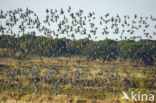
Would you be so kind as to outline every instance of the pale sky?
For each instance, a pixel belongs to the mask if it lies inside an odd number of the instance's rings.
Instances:
[[[121,16],[125,15],[134,16],[134,14],[136,14],[140,16],[148,16],[153,15],[151,16],[156,17],[156,0],[0,0],[0,9],[5,10],[9,10],[19,8],[25,8],[27,7],[35,11],[41,18],[45,16],[44,13],[46,8],[51,9],[61,9],[59,8],[67,9],[70,5],[73,10],[77,10],[81,9],[87,12],[92,11],[93,11],[98,15],[103,15],[107,12],[108,12],[112,15],[116,16],[116,14],[119,14]],[[156,36],[153,38],[156,39]]]
[[[62,8],[68,8],[69,4],[73,9],[80,9],[80,8],[87,11],[94,11],[97,13],[103,14],[103,12],[109,12],[113,14],[114,14],[118,13],[122,15],[123,14],[128,14],[130,15],[135,13],[141,15],[145,16],[150,15],[156,16],[156,0],[0,0],[0,9],[7,9],[5,10],[14,9],[19,7],[23,8],[28,7],[38,12],[44,10],[46,9],[44,8],[55,8],[53,9]]]

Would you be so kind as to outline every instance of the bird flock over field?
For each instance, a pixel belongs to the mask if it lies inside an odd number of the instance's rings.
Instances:
[[[104,39],[108,37],[111,37],[117,40],[130,39],[134,40],[139,39],[155,39],[156,37],[156,18],[151,15],[145,17],[134,14],[134,16],[125,15],[120,17],[118,13],[116,16],[113,16],[109,13],[105,13],[100,15],[102,16],[98,16],[93,12],[89,12],[87,13],[81,9],[77,11],[73,11],[71,7],[69,6],[66,10],[62,8],[58,10],[59,9],[46,9],[45,12],[45,18],[41,18],[32,10],[28,8],[25,9],[19,8],[13,10],[3,11],[5,10],[0,10],[0,33],[1,35],[10,34],[15,36],[19,36],[27,34],[38,35],[43,35],[49,37],[56,38],[60,38],[64,37],[73,39],[84,38],[88,38],[93,40]]]
[[[95,43],[91,41],[87,42],[77,43],[73,40],[84,38],[88,38],[90,40],[103,40],[109,38],[116,40],[133,40],[148,39],[152,39],[156,40],[156,18],[151,15],[145,17],[135,14],[132,16],[127,15],[121,16],[117,13],[115,17],[108,13],[104,13],[99,16],[93,12],[86,12],[82,10],[74,11],[70,6],[66,9],[45,9],[45,17],[43,18],[32,10],[28,8],[25,9],[19,8],[12,10],[4,11],[6,10],[0,10],[0,35],[12,35],[11,39],[6,38],[3,41],[0,37],[1,43],[7,46],[2,46],[2,53],[7,47],[4,57],[15,57],[21,60],[26,58],[29,54],[33,57],[34,54],[39,55],[42,62],[42,56],[51,56],[53,57],[63,55],[71,57],[78,54],[86,57],[87,60],[98,59],[103,61],[107,61],[117,60],[118,57],[124,57],[124,59],[129,59],[133,60],[137,63],[142,60],[144,64],[155,65],[155,44],[151,42],[150,46],[142,44],[142,45],[139,44],[136,46],[138,49],[133,48],[134,45],[125,48],[128,44],[122,47],[122,43],[118,45],[118,43],[108,42],[100,43]],[[147,80],[141,80],[139,76],[139,82],[134,74],[133,74],[127,70],[120,71],[113,69],[106,69],[108,70],[100,69],[99,71],[93,72],[93,69],[87,68],[87,70],[75,69],[70,70],[61,68],[57,69],[52,66],[46,68],[31,66],[33,67],[16,68],[12,67],[0,68],[0,93],[5,93],[5,91],[9,91],[11,93],[15,91],[20,91],[29,92],[35,92],[41,94],[46,91],[50,92],[52,94],[56,94],[63,93],[64,90],[71,91],[71,95],[75,91],[80,89],[83,93],[90,92],[94,93],[99,90],[103,93],[120,93],[124,90],[137,89],[155,89],[156,77],[154,69],[148,70],[141,69],[141,77],[145,77],[145,75],[149,75],[148,76]],[[20,37],[29,34],[34,36],[43,36],[48,37],[48,39],[41,38],[37,39],[33,39],[29,41],[21,39],[17,41],[16,37]],[[50,41],[57,38],[67,38],[72,40],[68,42],[60,41],[52,42]],[[139,83],[143,81],[147,81],[144,87],[140,87]],[[121,47],[118,49],[114,47]],[[69,45],[63,45],[64,43]],[[79,65],[81,61],[78,61]],[[49,38],[51,38],[48,42]]]
[[[0,91],[3,92],[3,91],[12,89],[17,90],[31,90],[34,92],[41,92],[49,88],[51,88],[49,92],[51,91],[56,92],[64,88],[68,85],[70,85],[70,88],[68,88],[69,90],[72,89],[78,89],[85,88],[89,91],[91,91],[97,88],[101,89],[101,91],[105,92],[109,91],[114,92],[118,92],[124,89],[127,90],[130,88],[139,88],[138,84],[136,82],[135,77],[130,74],[127,71],[125,76],[117,73],[119,72],[112,71],[111,73],[106,70],[100,70],[100,71],[96,73],[92,73],[89,69],[87,71],[83,71],[83,72],[79,70],[71,71],[65,70],[67,71],[63,72],[62,73],[56,70],[51,68],[47,68],[46,71],[40,68],[41,69],[35,69],[31,68],[21,69],[16,68],[12,69],[8,68],[9,69],[4,72],[0,74],[4,76],[0,79]],[[147,86],[148,88],[152,88],[154,83],[155,83],[155,75],[151,76],[148,82],[147,81]],[[143,75],[146,75],[146,72],[143,72]]]

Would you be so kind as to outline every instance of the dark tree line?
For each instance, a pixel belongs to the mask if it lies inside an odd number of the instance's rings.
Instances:
[[[98,59],[102,60],[103,62],[116,60],[118,59],[122,61],[130,60],[130,61],[138,63],[142,63],[146,65],[153,65],[156,59],[156,41],[148,40],[142,40],[138,41],[128,40],[117,41],[108,39],[100,41],[93,41],[88,39],[74,40],[64,39],[66,38],[58,39],[53,39],[42,36],[26,35],[24,35],[21,37],[16,38],[16,37],[8,35],[1,35],[0,38],[0,56],[3,57],[11,57],[21,59],[26,59],[26,58],[34,55],[50,57],[54,57],[63,56],[67,57],[74,56],[81,56],[85,57],[89,60],[93,60]]]

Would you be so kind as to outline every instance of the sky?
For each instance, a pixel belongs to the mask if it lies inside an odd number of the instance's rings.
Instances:
[[[109,12],[113,14],[119,13],[121,15],[127,14],[132,15],[135,13],[141,15],[145,16],[147,15],[151,15],[156,16],[156,0],[0,0],[0,9],[6,9],[4,10],[14,9],[19,7],[23,8],[28,7],[38,12],[38,13],[44,10],[46,9],[44,8],[55,8],[53,9],[62,8],[68,8],[68,6],[70,6],[74,9],[82,9],[88,11],[95,11],[96,13],[103,14],[103,12]]]
[[[138,14],[140,16],[147,16],[154,15],[152,16],[156,17],[156,0],[0,0],[0,9],[5,10],[9,10],[19,8],[25,8],[27,7],[33,10],[42,18],[44,12],[46,8],[51,9],[59,9],[61,8],[66,9],[70,6],[71,6],[73,10],[77,10],[82,9],[87,12],[92,11],[93,11],[98,15],[103,15],[107,12],[108,12],[112,15],[116,16],[118,13],[120,16],[125,15],[134,16],[134,14]]]

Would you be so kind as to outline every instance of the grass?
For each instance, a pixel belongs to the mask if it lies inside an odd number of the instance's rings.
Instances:
[[[119,76],[126,77],[128,72],[131,76],[134,76],[137,84],[139,88],[131,88],[126,92],[130,93],[131,90],[137,91],[141,91],[146,92],[147,90],[151,90],[155,91],[156,87],[152,89],[148,88],[146,84],[149,80],[151,76],[155,76],[155,72],[152,70],[155,70],[155,67],[151,67],[148,69],[146,69],[150,67],[136,67],[135,66],[128,63],[122,64],[117,62],[111,63],[107,63],[103,64],[102,62],[98,61],[88,61],[83,58],[81,62],[80,63],[76,62],[81,59],[77,57],[69,58],[59,57],[61,58],[42,58],[42,60],[35,58],[31,60],[24,60],[22,61],[9,58],[0,58],[0,71],[2,74],[0,75],[0,79],[5,79],[4,75],[6,75],[7,68],[11,68],[12,69],[17,68],[24,69],[29,68],[33,68],[37,70],[38,68],[42,68],[41,75],[42,76],[43,72],[49,71],[48,70],[48,68],[52,68],[51,72],[52,71],[58,71],[62,73],[64,73],[67,71],[74,71],[78,70],[81,72],[86,72],[86,74],[88,70],[91,70],[92,75],[86,78],[86,80],[91,80],[91,82],[98,72],[103,71],[105,75],[108,72],[112,74],[116,74],[118,72]],[[18,81],[24,81],[24,85],[22,90],[18,90],[15,88],[10,88],[6,87],[5,91],[1,91],[0,94],[0,102],[3,103],[56,103],[127,103],[127,101],[123,100],[121,100],[122,95],[122,91],[126,91],[123,87],[119,92],[114,93],[113,90],[105,91],[102,90],[102,88],[94,88],[91,92],[87,89],[91,87],[77,88],[71,88],[71,85],[66,85],[62,87],[57,92],[53,91],[53,87],[48,85],[49,84],[44,84],[41,91],[36,93],[31,84],[30,89],[26,88],[28,82],[25,77],[16,76],[18,77],[14,78]],[[102,76],[98,78],[102,81]],[[143,71],[144,69],[145,73],[144,75]]]

